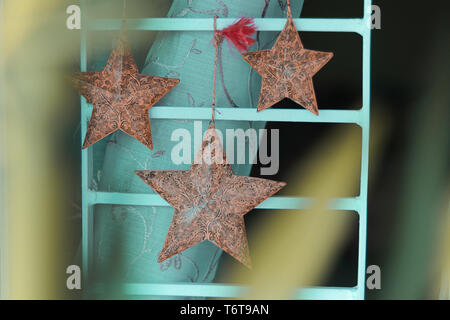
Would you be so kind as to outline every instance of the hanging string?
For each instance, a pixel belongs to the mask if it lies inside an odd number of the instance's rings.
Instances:
[[[215,108],[216,88],[217,68],[217,62],[219,49],[219,45],[221,41],[221,37],[219,33],[217,31],[217,21],[218,15],[214,16],[214,42],[215,50],[214,71],[213,85],[212,104],[212,118],[211,123],[215,123]]]
[[[233,106],[236,106],[229,95],[227,90],[224,84],[221,57],[221,44],[225,38],[231,48],[232,43],[240,53],[247,52],[255,40],[250,36],[256,31],[256,27],[252,18],[243,17],[231,25],[221,30],[217,30],[217,14],[214,18],[214,36],[213,38],[215,50],[214,71],[212,107],[212,119],[209,123],[213,123],[215,119],[215,105],[217,73],[217,69],[219,66],[224,91],[226,96]]]

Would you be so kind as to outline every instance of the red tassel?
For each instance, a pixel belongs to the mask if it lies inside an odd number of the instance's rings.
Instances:
[[[238,51],[242,53],[248,51],[255,41],[254,39],[250,37],[255,32],[257,28],[254,24],[254,19],[245,17],[241,17],[238,21],[222,30],[217,32],[219,35],[225,37],[230,47],[232,42]]]

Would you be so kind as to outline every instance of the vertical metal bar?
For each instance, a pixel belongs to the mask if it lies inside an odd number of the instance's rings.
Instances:
[[[82,177],[81,181],[82,189],[82,261],[83,283],[83,288],[88,282],[91,263],[90,259],[92,251],[93,235],[93,216],[91,211],[92,209],[88,199],[89,191],[89,182],[92,171],[92,148],[88,148],[81,151],[81,171]],[[86,20],[83,9],[86,10],[85,0],[81,0],[81,4],[82,24],[81,28],[80,61],[80,70],[83,72],[87,70],[87,33]],[[86,98],[81,97],[81,144],[83,142],[87,127],[88,109]]]
[[[371,0],[364,0],[364,22],[362,31],[363,51],[363,64],[362,69],[363,75],[362,79],[363,83],[363,94],[362,119],[361,123],[362,133],[362,149],[361,164],[360,187],[360,193],[361,205],[359,213],[359,235],[358,258],[358,271],[356,299],[364,299],[365,291],[366,263],[367,231],[367,201],[368,183],[369,149],[370,125],[370,103],[371,51],[371,30],[369,27],[369,19],[371,19]]]

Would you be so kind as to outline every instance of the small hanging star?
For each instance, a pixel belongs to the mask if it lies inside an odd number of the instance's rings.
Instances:
[[[114,132],[120,130],[137,139],[149,148],[153,149],[152,137],[148,110],[174,87],[179,83],[179,79],[175,79],[139,74],[128,42],[122,31],[115,48],[112,52],[104,69],[99,71],[83,72],[76,73],[73,82],[78,91],[93,105],[93,110],[83,145],[84,149]]]
[[[201,148],[189,170],[179,171],[136,171],[137,175],[164,198],[175,210],[173,218],[166,237],[165,243],[158,260],[160,262],[205,240],[209,240],[248,267],[251,267],[244,220],[244,215],[286,185],[284,182],[278,182],[266,179],[234,175],[231,167],[227,160],[213,123],[211,124],[204,137]]]
[[[289,98],[298,104],[304,107],[318,116],[318,107],[313,85],[312,77],[333,57],[333,53],[315,51],[304,49],[302,42],[293,22],[290,6],[288,5],[287,22],[272,49],[268,50],[262,50],[243,54],[242,56],[262,77],[262,82],[257,111],[262,111],[272,106],[285,98]]]

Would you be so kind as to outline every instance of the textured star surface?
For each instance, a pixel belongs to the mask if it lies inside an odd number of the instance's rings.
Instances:
[[[287,22],[272,49],[246,53],[241,56],[262,76],[262,83],[257,110],[261,111],[270,107],[285,98],[289,98],[298,104],[317,115],[318,115],[318,107],[313,84],[312,77],[333,57],[333,53],[308,50],[304,48],[291,16],[289,8]]]
[[[83,72],[76,73],[73,79],[74,86],[93,106],[93,110],[83,145],[84,149],[114,132],[120,130],[137,139],[149,148],[153,149],[152,137],[148,110],[174,87],[180,82],[176,79],[139,74],[128,41],[122,31],[120,37],[110,56],[104,69],[99,71]]]
[[[201,148],[198,152],[189,170],[171,171],[136,171],[136,174],[165,199],[175,210],[166,238],[165,243],[159,257],[158,262],[162,262],[166,259],[205,240],[209,240],[239,261],[248,267],[252,267],[249,252],[244,219],[245,214],[286,185],[284,182],[279,182],[266,179],[234,175],[231,167],[227,160],[213,123],[205,134]]]

